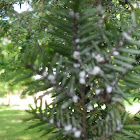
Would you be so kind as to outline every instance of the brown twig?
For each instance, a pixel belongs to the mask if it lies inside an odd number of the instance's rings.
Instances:
[[[114,135],[117,131],[117,130],[114,131],[109,134],[110,135],[104,136],[99,140],[105,140],[110,137]]]

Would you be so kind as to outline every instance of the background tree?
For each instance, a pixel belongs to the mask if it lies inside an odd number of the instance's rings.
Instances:
[[[132,71],[135,71],[134,63],[136,63],[135,56],[140,54],[139,47],[139,32],[136,31],[139,29],[139,24],[138,20],[139,10],[133,1],[117,1],[112,0],[108,1],[96,1],[87,0],[83,1],[79,0],[62,1],[35,1],[29,2],[33,9],[30,11],[24,12],[20,14],[14,11],[12,3],[11,4],[7,3],[8,9],[11,13],[6,14],[4,9],[0,12],[11,19],[7,21],[8,27],[6,36],[10,37],[16,48],[19,53],[18,58],[19,62],[18,66],[22,69],[21,74],[17,75],[18,79],[15,81],[23,80],[30,78],[34,75],[38,74],[42,76],[41,78],[33,82],[28,83],[30,86],[25,92],[32,94],[42,90],[47,90],[44,95],[51,93],[54,99],[52,104],[47,104],[45,109],[40,105],[30,111],[41,121],[38,125],[46,124],[46,133],[53,132],[55,137],[58,139],[95,139],[99,139],[103,140],[108,138],[113,139],[140,139],[134,132],[127,131],[127,126],[125,126],[125,113],[120,110],[120,108],[124,108],[123,100],[129,101],[128,98],[131,91],[139,88],[139,83],[140,79],[139,75],[135,75]],[[18,68],[15,72],[17,73]]]

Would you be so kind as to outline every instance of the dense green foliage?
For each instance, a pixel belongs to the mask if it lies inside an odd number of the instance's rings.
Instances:
[[[29,112],[33,113],[42,123],[37,124],[40,125],[46,123],[46,134],[55,131],[53,139],[57,136],[57,139],[83,139],[104,140],[109,138],[114,139],[139,139],[139,136],[132,131],[126,130],[124,125],[126,116],[125,115],[123,100],[128,100],[128,97],[134,95],[130,92],[137,89],[139,89],[140,75],[135,73],[139,67],[137,63],[140,54],[139,31],[140,26],[139,21],[140,8],[133,1],[111,0],[82,0],[68,0],[56,1],[42,0],[29,2],[33,10],[20,13],[16,12],[13,7],[13,3],[1,2],[1,25],[2,34],[0,36],[2,39],[7,38],[11,41],[10,46],[12,51],[14,51],[13,60],[10,64],[9,70],[11,75],[11,71],[15,72],[14,76],[10,76],[13,81],[18,84],[20,80],[25,85],[29,87],[23,93],[33,94],[39,91],[47,91],[37,100],[41,100],[43,96],[51,93],[54,100],[50,105],[46,103],[45,110],[41,104]],[[37,74],[41,76],[41,78],[37,80],[33,80],[33,76]]]

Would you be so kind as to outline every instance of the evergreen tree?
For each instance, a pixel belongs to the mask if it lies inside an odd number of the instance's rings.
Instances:
[[[29,112],[33,113],[41,122],[37,125],[41,126],[45,124],[46,134],[51,132],[55,134],[51,139],[70,139],[96,140],[115,139],[139,139],[139,137],[132,132],[128,131],[125,125],[125,114],[123,100],[128,100],[129,95],[132,90],[139,88],[140,76],[133,73],[136,60],[135,61],[135,56],[140,54],[139,48],[140,44],[138,40],[139,34],[137,31],[139,27],[136,16],[139,16],[135,11],[134,4],[129,1],[125,1],[103,0],[95,1],[87,0],[65,0],[61,1],[40,1],[31,3],[33,11],[26,12],[19,14],[13,10],[14,15],[20,20],[18,33],[17,30],[8,30],[14,42],[18,41],[20,47],[20,53],[19,57],[21,61],[31,72],[25,69],[25,75],[17,80],[23,80],[37,74],[41,75],[41,78],[33,82],[31,86],[23,93],[28,92],[31,94],[45,90],[44,95],[40,96],[38,100],[41,100],[46,95],[52,93],[53,102],[49,104],[46,103],[45,110],[42,106],[42,103],[34,108]],[[19,34],[18,38],[14,38],[15,33]]]

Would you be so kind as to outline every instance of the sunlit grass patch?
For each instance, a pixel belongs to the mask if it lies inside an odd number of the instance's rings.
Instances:
[[[22,110],[12,110],[12,108],[10,107],[4,106],[0,106],[0,140],[46,140],[48,139],[47,136],[43,137],[40,136],[45,132],[38,132],[39,128],[28,129],[28,127],[37,122],[37,119],[35,123],[32,119],[32,121],[24,121],[25,119],[30,117],[30,114],[29,114]]]
[[[136,114],[139,110],[140,112],[140,101],[136,100],[135,102],[133,98],[129,98],[129,101],[133,104],[129,104],[129,103],[125,101],[124,103],[125,105],[126,111],[132,114]]]

